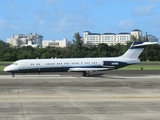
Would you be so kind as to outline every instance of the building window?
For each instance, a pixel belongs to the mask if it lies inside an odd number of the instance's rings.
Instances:
[[[49,42],[49,46],[59,46],[59,42]]]

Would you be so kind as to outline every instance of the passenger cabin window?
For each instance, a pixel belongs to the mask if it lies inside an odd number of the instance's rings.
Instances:
[[[55,63],[46,63],[46,65],[55,65]]]
[[[80,64],[77,62],[73,63],[71,64]]]
[[[69,63],[64,63],[64,65],[69,65]]]

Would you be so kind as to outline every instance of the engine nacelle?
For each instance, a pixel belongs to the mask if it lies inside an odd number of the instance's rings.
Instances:
[[[102,64],[103,67],[114,68],[115,69],[123,67],[129,65],[127,63],[118,61],[103,61]]]

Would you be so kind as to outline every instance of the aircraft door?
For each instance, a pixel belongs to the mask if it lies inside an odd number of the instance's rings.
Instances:
[[[23,67],[22,63],[20,62],[18,63],[19,69],[22,69]]]

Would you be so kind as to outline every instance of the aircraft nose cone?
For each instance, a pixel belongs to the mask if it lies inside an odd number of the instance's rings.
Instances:
[[[9,67],[10,66],[8,66],[4,68],[5,73],[6,72],[10,70]]]

